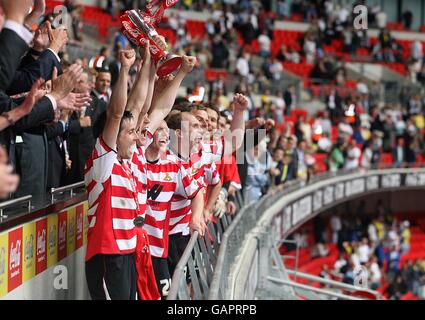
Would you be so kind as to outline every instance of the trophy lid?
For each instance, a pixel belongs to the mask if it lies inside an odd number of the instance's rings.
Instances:
[[[158,67],[157,74],[160,77],[166,76],[174,71],[179,68],[182,62],[182,57],[176,55],[172,55],[171,58],[170,58],[165,61]]]

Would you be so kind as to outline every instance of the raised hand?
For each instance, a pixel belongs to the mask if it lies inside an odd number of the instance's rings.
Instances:
[[[42,89],[44,83],[44,79],[38,79],[32,86],[31,90],[23,102],[18,108],[20,108],[24,116],[30,113],[33,107],[40,99],[46,95],[47,91],[44,89]]]
[[[54,69],[52,77],[52,90],[51,94],[58,102],[68,96],[68,94],[74,89],[76,82],[77,84],[83,72],[83,68],[77,64],[73,64],[68,68],[66,72],[61,75],[62,76],[57,77],[57,71],[55,67]]]
[[[58,101],[58,108],[61,109],[79,111],[81,108],[89,106],[92,100],[89,94],[87,93],[73,93],[71,92],[64,98]]]
[[[235,111],[237,111],[241,112],[247,110],[248,106],[248,101],[247,97],[242,94],[238,93],[239,94],[236,94],[233,100],[233,104]]]
[[[119,55],[120,57],[121,66],[129,69],[134,63],[136,58],[136,54],[134,50],[132,49],[128,50],[121,50]]]
[[[158,79],[155,83],[154,90],[154,96],[156,96],[165,90],[166,87],[173,81],[174,77],[172,74],[169,74],[169,75],[159,78]]]
[[[264,125],[265,123],[265,119],[261,117],[257,117],[255,118],[250,120],[246,122],[245,127],[247,129],[254,129]]]
[[[266,130],[270,130],[271,128],[275,127],[275,121],[272,119],[267,119],[265,123],[265,128]]]
[[[49,35],[47,29],[47,22],[45,22],[37,28],[34,35],[33,44],[33,49],[40,52],[44,51],[49,45],[50,41],[49,39]]]
[[[180,69],[181,72],[186,73],[186,74],[191,72],[193,69],[195,65],[197,60],[196,57],[183,55],[185,56],[182,57],[183,60]]]
[[[50,43],[49,48],[55,52],[58,53],[62,50],[67,43],[68,41],[68,37],[67,30],[63,27],[61,27],[53,30],[49,21],[46,22],[46,27],[48,36]]]
[[[7,163],[8,159],[7,154],[3,147],[0,147],[0,198],[5,198],[11,193],[15,191],[18,185],[19,181],[19,176],[13,173],[13,167]]]
[[[149,42],[146,42],[143,47],[142,46],[139,50],[139,52],[141,56],[142,62],[140,65],[140,69],[141,71],[142,65],[146,64],[144,63],[150,64],[151,62],[151,58],[150,47]]]

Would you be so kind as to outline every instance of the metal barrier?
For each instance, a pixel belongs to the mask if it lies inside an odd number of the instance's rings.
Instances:
[[[210,285],[213,279],[213,275],[217,264],[219,248],[221,244],[223,235],[228,228],[232,221],[232,217],[228,215],[224,215],[214,223],[209,223],[207,232],[205,236],[201,238],[197,231],[192,234],[190,240],[177,265],[172,278],[172,284],[168,295],[167,300],[173,300],[177,299],[184,300],[202,300],[207,299],[210,289]]]
[[[267,280],[267,258],[270,254],[270,248],[286,237],[304,223],[319,213],[336,205],[366,194],[387,191],[410,189],[422,189],[425,185],[425,168],[405,168],[403,169],[392,169],[374,170],[362,172],[343,172],[333,173],[329,172],[315,178],[307,185],[297,181],[286,188],[265,196],[260,202],[244,207],[236,217],[223,236],[215,270],[209,292],[208,299],[254,299],[246,291],[254,292],[252,282],[256,281],[261,287]],[[257,275],[253,276],[256,271]]]
[[[31,203],[32,195],[28,195],[23,197],[7,201],[1,202],[0,205],[0,221],[1,219],[9,217],[6,215],[4,215],[4,209],[5,209],[12,206],[26,202],[28,202],[28,212],[32,211],[31,210]]]
[[[74,194],[74,191],[75,189],[85,187],[85,182],[83,181],[76,183],[62,187],[56,188],[51,188],[51,200],[52,204],[55,200],[54,197],[56,194],[62,193],[68,191],[70,191],[70,196],[71,198]]]

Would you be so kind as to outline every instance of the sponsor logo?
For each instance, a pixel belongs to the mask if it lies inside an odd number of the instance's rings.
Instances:
[[[11,270],[17,268],[19,268],[20,264],[21,254],[21,240],[17,240],[16,242],[16,246],[12,241],[10,248],[9,265],[9,269]],[[14,275],[12,274],[11,276],[13,277]]]
[[[58,240],[60,244],[62,244],[66,242],[66,221],[61,221],[59,227],[59,238]]]
[[[46,249],[46,229],[44,229],[37,233],[37,255],[42,255],[45,253]],[[44,260],[44,257],[43,258]]]
[[[56,245],[56,225],[54,225],[49,228],[49,248],[54,249],[54,248]]]
[[[161,193],[163,189],[163,186],[158,184],[155,184],[147,193],[147,198],[154,201],[158,198]]]
[[[27,261],[32,259],[34,255],[34,236],[31,234],[30,236],[25,238],[25,253],[24,251],[25,257],[25,261]]]
[[[132,24],[127,21],[122,21],[122,24],[123,26],[131,37],[136,38],[137,38],[141,35],[140,30],[139,31],[136,27],[135,29]]]

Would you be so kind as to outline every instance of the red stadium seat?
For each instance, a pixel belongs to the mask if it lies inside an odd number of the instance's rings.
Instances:
[[[212,69],[206,69],[205,72],[204,77],[205,75],[206,80],[211,81],[212,81],[216,80],[218,76],[220,76],[225,79],[226,78],[228,74],[226,69],[214,69],[210,68]]]
[[[381,163],[386,164],[392,164],[393,162],[392,154],[390,153],[382,153],[381,158]]]

